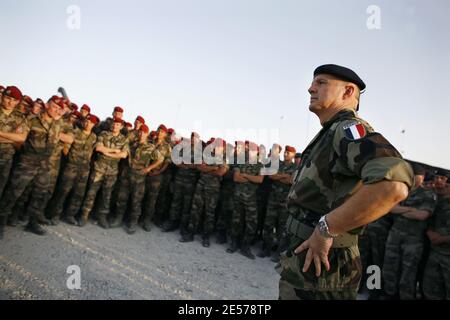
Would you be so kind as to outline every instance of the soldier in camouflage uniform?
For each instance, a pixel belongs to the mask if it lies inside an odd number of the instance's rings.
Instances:
[[[70,143],[74,140],[69,136],[62,133],[62,126],[61,117],[63,113],[63,105],[59,97],[53,96],[48,102],[44,113],[28,122],[25,128],[24,134],[0,133],[2,137],[20,142],[25,140],[18,164],[13,170],[8,184],[1,199],[2,206],[0,209],[0,234],[1,236],[6,217],[10,215],[15,203],[29,184],[33,185],[29,207],[30,216],[30,220],[27,226],[28,230],[40,235],[45,234],[45,230],[39,226],[39,223],[48,225],[49,221],[44,217],[44,210],[50,195],[48,191],[50,182],[48,175],[48,160],[54,149],[61,139],[65,143]]]
[[[114,108],[112,115],[112,117],[108,117],[106,120],[102,121],[99,125],[94,128],[94,133],[99,137],[100,133],[106,131],[110,131],[114,123],[114,119],[123,119],[123,115],[124,109],[118,106]],[[123,134],[125,129],[123,125],[121,132]]]
[[[196,186],[193,198],[187,231],[180,240],[182,242],[188,242],[193,241],[195,232],[196,233],[201,229],[203,233],[202,238],[203,247],[209,247],[210,243],[209,240],[210,236],[214,230],[215,222],[215,213],[220,194],[221,182],[223,176],[227,170],[227,165],[224,156],[224,148],[227,144],[221,139],[209,140],[209,146],[211,146],[213,155],[211,161],[206,162],[214,162],[210,164],[204,163],[196,167],[200,172],[200,176]],[[204,218],[202,216],[204,210]],[[200,225],[202,221],[204,225]]]
[[[184,146],[182,151],[190,152],[190,157],[183,155],[183,162],[177,165],[177,170],[174,181],[174,190],[172,202],[169,214],[169,219],[163,225],[162,229],[165,233],[176,229],[179,222],[181,227],[180,230],[183,235],[186,231],[189,220],[191,204],[193,195],[198,178],[198,171],[195,163],[201,163],[202,147],[198,134],[194,133],[191,136],[191,140],[183,140],[179,146]],[[195,158],[199,155],[200,157],[197,162]],[[188,146],[190,143],[190,151]]]
[[[399,298],[405,300],[412,300],[416,298],[417,273],[420,260],[422,256],[427,225],[427,220],[433,212],[436,205],[436,196],[433,191],[424,189],[422,185],[425,176],[425,172],[423,168],[416,165],[414,168],[416,189],[412,191],[407,199],[395,207],[390,211],[393,215],[394,221],[387,240],[383,269],[382,268],[384,287],[384,292],[392,298]]]
[[[113,188],[117,179],[120,159],[124,159],[128,156],[129,148],[128,139],[121,134],[123,124],[123,120],[115,117],[113,125],[110,131],[101,132],[97,139],[95,146],[95,150],[99,153],[97,159],[94,163],[94,167],[89,179],[87,192],[81,209],[82,215],[79,224],[82,227],[88,222],[89,215],[93,208],[97,193],[101,187],[101,203],[98,215],[98,220],[99,226],[106,229],[110,227],[106,218],[109,213],[111,196]]]
[[[435,210],[431,219],[427,235],[431,243],[431,248],[429,257],[425,267],[423,281],[423,291],[426,299],[431,300],[450,300],[450,185],[446,184],[448,177],[447,173],[439,169],[434,178],[435,189],[438,196],[437,204]]]
[[[234,183],[233,179],[235,163],[235,147],[229,143],[227,146],[226,153],[228,169],[223,178],[221,190],[219,198],[220,207],[216,224],[216,229],[217,233],[216,240],[218,244],[223,244],[227,242],[227,235],[230,229],[231,223],[231,219],[234,209],[234,203],[233,199],[234,191]]]
[[[271,250],[277,245],[281,248],[282,244],[281,241],[285,234],[284,228],[285,228],[288,213],[286,205],[286,201],[292,181],[292,177],[297,168],[293,161],[296,151],[292,146],[286,146],[284,154],[284,161],[279,161],[278,172],[267,177],[273,181],[271,191],[269,196],[266,217],[264,227],[263,240],[264,242],[262,251],[257,255],[261,257],[271,256]]]
[[[159,164],[152,171],[148,173],[146,180],[146,194],[144,200],[144,205],[143,220],[144,228],[148,233],[151,229],[151,224],[156,208],[156,204],[160,190],[164,172],[166,171],[171,162],[171,154],[172,150],[170,145],[167,141],[167,128],[163,125],[159,125],[157,132],[157,137],[154,144],[158,152],[163,158],[163,162]]]
[[[319,117],[322,129],[304,151],[301,163],[288,196],[288,209],[290,214],[286,226],[289,239],[288,249],[281,254],[280,263],[276,270],[280,272],[279,299],[356,299],[362,271],[357,242],[361,227],[375,220],[385,214],[396,204],[407,197],[408,190],[413,184],[413,173],[411,168],[394,147],[380,134],[375,132],[368,123],[357,116],[360,91],[365,90],[365,84],[352,70],[334,65],[325,65],[315,69],[313,82],[308,90],[311,96],[309,109]]]
[[[144,124],[140,126],[140,132],[138,141],[130,145],[129,166],[126,170],[127,174],[121,182],[118,197],[115,220],[111,225],[112,228],[120,224],[125,213],[129,197],[131,196],[131,218],[127,232],[130,234],[135,234],[137,223],[142,211],[141,207],[145,192],[146,177],[148,173],[157,168],[163,163],[164,157],[155,144],[148,143],[149,127]]]
[[[92,131],[95,125],[100,121],[95,115],[88,115],[84,124],[84,130],[77,128],[74,131],[74,141],[70,149],[68,157],[68,161],[62,173],[61,179],[50,203],[50,213],[52,221],[58,221],[63,211],[66,200],[73,189],[73,192],[68,201],[66,213],[66,220],[69,224],[78,225],[75,216],[79,210],[82,204],[89,176],[90,168],[90,163],[97,137]]]
[[[145,124],[145,121],[143,117],[141,116],[137,116],[134,123],[134,127],[133,129],[129,131],[128,139],[129,139],[130,146],[135,142],[139,140],[140,130],[141,126]]]
[[[6,132],[7,133],[22,133],[25,120],[22,114],[15,109],[18,105],[22,96],[22,94],[18,88],[14,87],[8,87],[5,92],[0,101],[0,133]],[[14,154],[17,152],[14,146],[14,141],[5,138],[0,135],[0,198],[2,194],[7,182],[12,167]]]
[[[258,160],[258,147],[253,143],[248,143],[246,146],[247,159],[245,164],[238,164],[234,169],[234,174],[233,178],[235,183],[234,196],[234,210],[232,218],[231,235],[231,244],[227,251],[229,253],[233,253],[239,248],[239,242],[241,242],[241,254],[251,259],[255,258],[250,249],[250,245],[256,234],[257,222],[257,197],[256,193],[259,185],[262,183],[264,176],[260,175],[262,165]]]

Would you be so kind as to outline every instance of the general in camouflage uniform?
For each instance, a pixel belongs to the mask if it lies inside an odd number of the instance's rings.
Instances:
[[[16,153],[16,149],[14,146],[14,141],[4,138],[1,133],[22,133],[24,129],[25,120],[23,116],[16,108],[19,103],[22,96],[20,90],[15,87],[6,90],[0,102],[0,198],[2,194],[7,182],[12,167],[14,154]]]
[[[210,145],[215,145],[215,149],[214,154],[219,156],[214,159],[216,163],[210,165],[204,164],[198,166],[198,170],[200,171],[200,177],[197,183],[193,198],[187,232],[182,235],[181,242],[186,242],[193,241],[195,232],[196,233],[201,229],[203,233],[202,237],[203,247],[209,247],[210,244],[209,239],[214,230],[215,224],[216,209],[219,198],[221,185],[222,176],[227,172],[227,166],[223,154],[224,149],[223,140],[217,139],[217,141],[210,141]]]
[[[32,184],[32,188],[31,197],[29,205],[30,220],[27,227],[31,231],[42,236],[46,231],[40,227],[39,223],[48,225],[49,221],[44,216],[44,209],[50,196],[49,191],[50,180],[48,174],[48,161],[54,149],[62,138],[66,142],[71,142],[69,137],[65,136],[62,132],[62,126],[61,117],[63,113],[63,107],[60,97],[53,96],[49,101],[45,112],[41,115],[32,119],[25,128],[25,140],[18,164],[13,170],[8,184],[0,201],[3,205],[0,209],[0,215],[1,219],[0,228],[4,225],[4,219],[10,215],[14,205],[28,185]]]
[[[96,161],[94,163],[94,167],[89,179],[88,188],[81,211],[83,211],[79,225],[84,226],[87,222],[91,211],[92,211],[97,194],[101,187],[101,202],[98,217],[98,222],[101,227],[106,228],[110,228],[106,217],[109,213],[111,196],[113,188],[117,179],[120,159],[124,159],[128,156],[129,148],[128,139],[120,133],[123,126],[123,121],[119,118],[115,118],[114,123],[110,131],[105,131],[100,134],[95,145],[95,149],[98,153]]]
[[[322,129],[302,153],[302,161],[288,196],[288,209],[290,213],[286,227],[289,238],[289,248],[281,255],[280,266],[276,269],[280,272],[279,299],[356,299],[362,272],[357,240],[361,226],[370,222],[385,214],[390,208],[407,196],[407,190],[413,186],[413,174],[410,166],[402,158],[398,151],[380,134],[373,131],[369,124],[357,116],[354,111],[359,103],[359,90],[365,90],[365,83],[350,69],[334,65],[324,65],[314,71],[314,79],[308,91],[311,95],[310,110],[318,115],[322,125]],[[326,267],[322,270],[322,262]]]
[[[286,236],[284,228],[285,228],[288,215],[286,204],[286,202],[290,187],[292,183],[292,177],[297,168],[293,161],[296,151],[293,147],[287,146],[284,155],[284,161],[279,161],[279,168],[276,174],[267,176],[273,181],[271,191],[269,195],[267,210],[264,224],[263,241],[263,250],[257,255],[261,257],[271,256],[271,251],[277,244],[280,248],[284,245],[280,241]]]
[[[171,162],[171,154],[172,150],[170,144],[166,140],[167,133],[167,129],[164,125],[160,125],[157,132],[157,138],[155,144],[156,149],[163,158],[163,162],[159,164],[147,175],[146,182],[146,187],[147,191],[144,200],[144,207],[143,218],[144,228],[147,232],[151,230],[151,222],[155,213],[156,209],[156,204],[160,190],[163,178],[163,174],[170,164]]]
[[[394,221],[387,240],[383,269],[384,292],[391,297],[399,297],[403,300],[412,300],[416,298],[416,290],[418,266],[422,257],[428,217],[433,213],[436,205],[436,194],[431,190],[424,189],[421,185],[424,179],[425,172],[415,168],[415,179],[417,189],[411,192],[408,198],[391,210],[393,214]]]
[[[234,210],[231,225],[231,245],[226,251],[233,254],[238,248],[240,242],[241,248],[240,252],[245,256],[251,259],[255,259],[251,251],[250,246],[256,234],[257,222],[257,190],[260,183],[262,183],[264,176],[260,175],[262,164],[257,161],[258,153],[256,144],[249,144],[248,159],[245,164],[238,164],[234,169],[234,180],[235,184],[234,195]]]
[[[431,248],[429,257],[425,268],[423,282],[423,291],[426,299],[433,300],[450,300],[450,192],[448,185],[446,186],[447,177],[445,172],[438,172],[437,177],[435,175],[435,184],[438,197],[436,208],[431,219],[427,235],[431,243]]]
[[[84,124],[84,129],[75,128],[74,133],[74,141],[70,149],[68,157],[68,161],[62,173],[61,179],[50,203],[50,214],[53,221],[59,220],[64,208],[65,203],[69,194],[73,191],[68,200],[66,212],[66,219],[68,223],[76,225],[75,215],[77,214],[82,204],[85,193],[90,171],[90,163],[97,137],[92,131],[93,128],[99,121],[97,117],[93,115],[88,115]]]
[[[115,227],[121,224],[124,215],[126,210],[129,197],[131,196],[131,216],[129,226],[127,232],[131,234],[135,233],[137,224],[142,211],[142,201],[144,197],[146,177],[148,173],[162,164],[164,160],[164,157],[155,145],[148,142],[149,127],[144,124],[140,128],[139,140],[130,145],[129,160],[129,166],[125,169],[126,175],[124,175],[120,183],[115,221],[110,226]]]

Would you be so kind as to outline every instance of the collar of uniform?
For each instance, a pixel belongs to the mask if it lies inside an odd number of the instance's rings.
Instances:
[[[332,118],[323,124],[323,128],[329,127],[332,124],[338,120],[342,118],[346,118],[350,116],[353,117],[357,116],[356,115],[355,111],[352,109],[344,109],[335,114]]]

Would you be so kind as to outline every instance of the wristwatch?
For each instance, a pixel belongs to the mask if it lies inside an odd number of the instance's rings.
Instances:
[[[317,225],[319,232],[323,237],[328,238],[334,238],[338,236],[338,235],[331,234],[329,231],[329,228],[326,219],[326,215],[325,215],[321,217]]]

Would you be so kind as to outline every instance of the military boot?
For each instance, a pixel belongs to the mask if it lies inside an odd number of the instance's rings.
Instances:
[[[180,240],[178,241],[181,242],[192,242],[194,239],[194,234],[189,232],[188,232],[184,234],[183,234]]]
[[[110,227],[108,222],[105,216],[101,215],[103,216],[99,216],[98,221],[98,225],[103,228],[106,229],[108,229]]]
[[[257,254],[258,257],[263,258],[270,256],[271,252],[269,246],[268,246],[265,244],[264,243],[261,249]]]
[[[146,232],[150,232],[151,230],[151,219],[149,217],[145,217],[143,223],[143,228]]]
[[[56,226],[59,224],[60,220],[59,216],[56,216],[52,217],[50,221],[51,225]]]
[[[10,215],[7,219],[7,225],[12,227],[16,227],[18,224],[18,211],[13,211],[12,215]]]
[[[220,230],[217,232],[216,243],[219,244],[225,244],[227,242],[227,238],[226,231],[224,230]]]
[[[37,220],[33,218],[30,218],[30,220],[25,229],[26,230],[30,232],[34,233],[38,235],[45,235],[46,233],[45,229],[41,227]]]
[[[250,246],[246,244],[244,245],[243,245],[240,251],[241,254],[248,258],[253,260],[254,258],[255,260],[255,257],[251,251]]]
[[[80,216],[79,224],[78,222],[79,227],[83,227],[87,224],[89,217],[89,215],[87,214],[82,214],[81,218]]]
[[[238,243],[237,239],[232,238],[230,246],[226,251],[229,253],[233,253],[237,251],[238,249]]]
[[[52,225],[51,221],[46,218],[43,214],[37,214],[34,219],[30,217],[30,223],[33,220],[37,221],[39,224],[44,225]]]
[[[73,225],[77,225],[78,224],[76,220],[73,216],[67,216],[66,218],[66,222],[69,224]]]
[[[0,240],[3,239],[4,235],[4,231],[6,223],[7,217],[3,216],[1,216],[0,219]]]
[[[119,216],[113,217],[115,218],[111,221],[110,226],[112,228],[117,228],[121,226],[122,224],[123,216],[121,215],[117,215]]]
[[[162,230],[164,232],[170,232],[176,230],[177,226],[177,223],[175,221],[171,220],[167,220],[163,225]]]
[[[209,247],[210,245],[210,238],[209,234],[203,234],[202,241],[203,248],[204,247]]]

